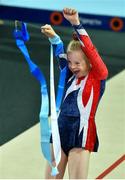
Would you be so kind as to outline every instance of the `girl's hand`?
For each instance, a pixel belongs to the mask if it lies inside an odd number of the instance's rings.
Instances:
[[[47,36],[49,38],[53,38],[56,34],[56,33],[52,27],[50,25],[46,24],[47,25],[41,26],[41,32]]]
[[[73,25],[79,25],[80,23],[78,12],[74,9],[68,8],[64,8],[63,10],[63,14],[65,18],[66,19]]]

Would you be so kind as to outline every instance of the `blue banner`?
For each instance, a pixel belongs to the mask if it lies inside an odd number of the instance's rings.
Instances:
[[[2,6],[0,6],[0,19],[15,20],[15,19],[20,21],[31,22],[46,24],[46,23],[49,24],[63,26],[70,26],[69,22],[66,21],[63,17],[62,12],[58,11],[54,11],[42,9],[33,9],[16,7]],[[109,30],[119,32],[124,32],[125,30],[125,18],[121,17],[107,16],[87,14],[80,13],[80,19],[85,28],[97,29],[104,30]]]

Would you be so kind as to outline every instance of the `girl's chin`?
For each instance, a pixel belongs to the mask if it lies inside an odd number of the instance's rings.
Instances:
[[[83,76],[80,72],[79,72],[75,74],[76,78],[79,78]]]
[[[74,75],[76,76],[74,77],[79,78],[81,78],[85,76],[87,76],[79,73]]]
[[[78,78],[82,77],[84,75],[76,74],[75,73],[75,77]]]

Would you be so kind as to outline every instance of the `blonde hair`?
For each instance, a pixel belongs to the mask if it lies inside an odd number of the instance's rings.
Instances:
[[[67,53],[70,52],[74,51],[75,50],[80,50],[81,49],[81,45],[79,41],[77,40],[71,40],[68,45],[67,48]]]
[[[81,44],[79,40],[71,40],[68,45],[67,48],[67,53],[68,53],[79,50],[82,51],[83,54],[83,58],[87,64],[88,65],[90,66],[89,60],[88,59],[84,52],[83,52],[81,48]]]

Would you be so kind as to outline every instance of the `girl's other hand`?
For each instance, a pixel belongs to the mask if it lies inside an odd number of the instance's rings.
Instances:
[[[49,38],[53,38],[56,34],[56,33],[52,27],[50,27],[52,26],[47,24],[43,26],[41,26],[41,32],[44,34]]]

